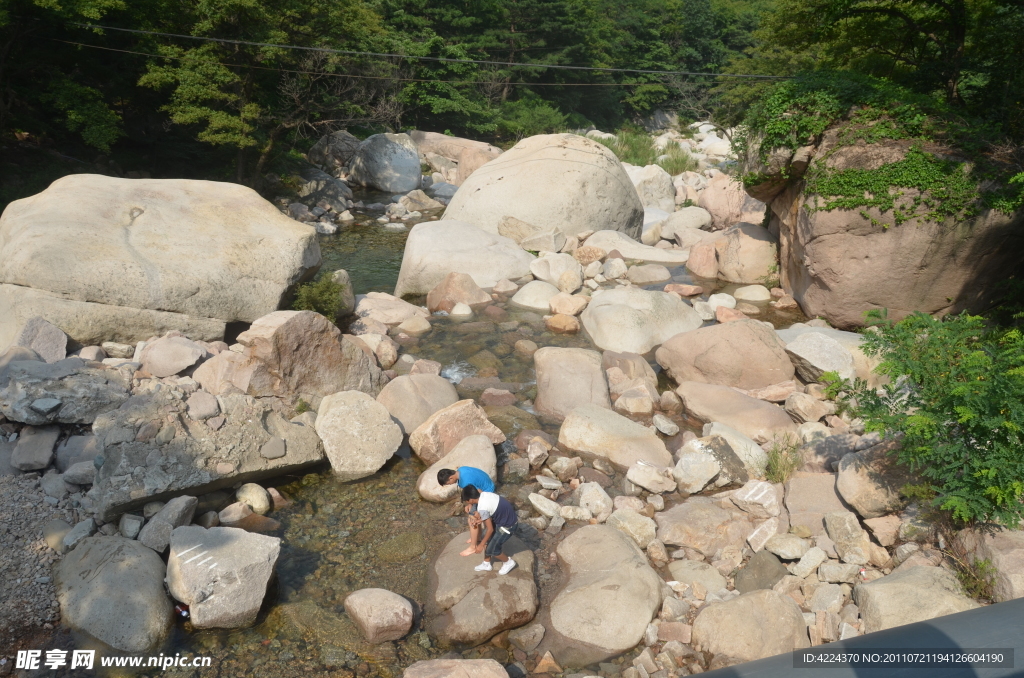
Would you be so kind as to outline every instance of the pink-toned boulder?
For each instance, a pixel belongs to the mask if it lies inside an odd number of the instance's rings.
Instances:
[[[709,181],[707,186],[700,194],[697,204],[711,213],[714,228],[721,230],[740,222],[761,223],[767,206],[762,202],[751,197],[745,192],[741,183],[732,176],[719,172]]]
[[[436,286],[427,294],[427,308],[432,313],[438,311],[450,312],[457,303],[463,303],[471,307],[480,307],[488,305],[491,301],[491,297],[476,284],[472,277],[464,273],[451,272]]]
[[[789,434],[796,435],[796,425],[783,408],[768,402],[749,397],[729,387],[688,381],[680,384],[676,391],[683,403],[685,411],[697,419],[705,423],[719,422],[736,429],[750,438],[761,444],[771,441],[774,437]]]
[[[413,606],[408,600],[399,595],[384,589],[370,588],[356,591],[348,595],[344,602],[345,610],[369,643],[378,644],[389,641],[399,640],[407,634],[411,628],[414,616]]]
[[[474,401],[469,399],[459,401],[434,413],[409,435],[409,443],[415,454],[425,463],[429,465],[435,463],[449,452],[464,438],[471,435],[486,435],[494,445],[506,441],[505,435],[487,419],[486,414]]]

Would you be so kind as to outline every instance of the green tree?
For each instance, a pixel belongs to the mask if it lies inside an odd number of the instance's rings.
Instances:
[[[1024,510],[1024,455],[1020,454],[1024,440],[1024,337],[1019,329],[992,328],[982,318],[965,314],[940,320],[924,314],[914,314],[896,323],[883,323],[864,335],[864,352],[882,359],[876,371],[889,377],[891,383],[879,392],[862,385],[853,393],[858,413],[865,418],[867,429],[901,435],[897,459],[922,478],[937,507],[950,511],[956,521],[998,520],[1008,525],[1017,525]]]

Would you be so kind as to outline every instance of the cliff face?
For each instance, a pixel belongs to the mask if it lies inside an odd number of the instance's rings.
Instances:
[[[811,193],[807,177],[816,170],[862,169],[874,172],[905,159],[913,146],[906,140],[840,145],[840,125],[827,131],[817,145],[799,149],[796,153],[774,152],[760,169],[763,180],[747,188],[749,194],[770,203],[772,232],[778,234],[780,245],[780,272],[783,287],[792,294],[807,315],[824,317],[837,328],[862,327],[866,310],[886,308],[890,318],[898,319],[914,311],[942,314],[983,308],[992,285],[1018,269],[1024,249],[1024,213],[1009,215],[987,209],[967,218],[947,217],[936,222],[924,218],[937,197],[913,188],[896,187],[895,210],[917,214],[896,225],[893,210],[865,207],[824,209],[827,199]],[[925,146],[922,150],[943,157],[946,149]]]

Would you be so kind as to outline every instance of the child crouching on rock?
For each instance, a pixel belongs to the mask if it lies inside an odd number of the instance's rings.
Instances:
[[[463,489],[471,485],[484,492],[494,493],[495,487],[488,474],[478,468],[467,466],[460,466],[453,470],[445,468],[437,471],[437,480],[439,485],[445,486],[457,483],[459,488]],[[468,515],[468,522],[470,530],[470,537],[467,541],[471,546],[462,551],[459,555],[468,556],[477,553],[475,545],[478,541],[480,521],[475,517],[476,505],[467,503],[465,510]]]
[[[471,520],[476,519],[485,528],[481,542],[475,545],[475,553],[484,553],[484,561],[473,569],[477,571],[492,571],[491,559],[494,558],[503,563],[499,571],[499,575],[505,575],[517,566],[515,561],[501,552],[506,541],[510,538],[518,520],[514,506],[507,500],[492,492],[480,492],[475,486],[469,485],[462,489],[462,501],[475,506],[477,511],[475,516],[471,515]]]

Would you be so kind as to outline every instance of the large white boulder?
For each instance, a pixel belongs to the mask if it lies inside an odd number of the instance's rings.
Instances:
[[[624,258],[640,260],[650,263],[658,263],[677,266],[685,264],[689,256],[687,250],[680,250],[664,249],[645,245],[632,238],[628,234],[612,230],[604,230],[596,232],[586,240],[585,245],[599,248],[607,252],[618,250]]]
[[[672,465],[672,458],[665,445],[654,431],[619,414],[598,405],[589,404],[578,407],[570,412],[561,425],[558,438],[560,445],[571,450],[583,452],[604,458],[622,469],[626,469],[641,461],[666,469]]]
[[[766,589],[761,589],[744,594],[728,601],[703,607],[694,622],[692,632],[692,641],[695,648],[716,655],[724,655],[741,662],[751,661],[809,647],[807,627],[800,609],[791,597]]]
[[[12,343],[25,322],[40,315],[83,345],[98,345],[105,340],[133,344],[176,328],[194,339],[212,340],[222,338],[226,322],[250,322],[284,305],[295,284],[312,275],[322,261],[314,229],[288,218],[251,189],[232,183],[184,180],[123,179],[75,173],[57,180],[41,193],[10,203],[0,218],[0,352]]]
[[[424,500],[441,503],[458,496],[460,490],[457,484],[442,486],[437,482],[437,472],[442,469],[456,470],[459,466],[467,466],[479,469],[486,473],[493,481],[497,482],[497,464],[494,445],[488,436],[477,434],[465,437],[447,454],[424,471],[417,480],[417,491]]]
[[[405,193],[419,188],[421,181],[421,171],[418,151],[415,143],[405,134],[382,133],[373,135],[364,140],[349,160],[349,177],[354,183],[390,193]]]
[[[442,281],[453,271],[470,275],[479,287],[489,289],[502,279],[517,279],[530,273],[530,264],[535,258],[510,239],[481,229],[468,222],[447,218],[441,221],[420,223],[412,228],[407,239],[401,267],[394,295],[400,297],[410,294],[426,294]],[[450,207],[446,216],[451,214]]]
[[[541,280],[533,280],[517,291],[510,301],[514,305],[544,313],[550,312],[550,300],[560,293],[556,286]]]
[[[322,400],[315,423],[315,430],[323,441],[325,450],[335,474],[343,480],[353,480],[371,475],[380,469],[401,445],[403,438],[402,429],[392,419],[387,409],[370,396],[360,391],[344,391],[327,396]]]
[[[671,175],[658,165],[637,166],[623,163],[623,167],[634,186],[642,204],[645,208],[652,207],[671,213],[675,207],[675,189]]]
[[[208,529],[196,525],[177,527],[171,534],[167,571],[167,587],[173,597],[189,606],[191,623],[196,628],[235,628],[249,626],[254,622],[262,604],[280,552],[281,539],[231,527],[215,527]]]
[[[776,330],[781,339],[788,345],[802,335],[811,332],[823,334],[835,340],[850,352],[854,361],[854,369],[856,377],[865,380],[870,387],[877,388],[888,382],[888,377],[875,373],[874,370],[880,362],[880,358],[876,356],[868,356],[862,351],[863,336],[855,332],[844,331],[828,327],[819,327],[811,326],[801,323],[796,323],[788,328],[781,330]]]
[[[561,666],[581,666],[599,662],[627,651],[641,641],[650,621],[661,606],[663,581],[649,564],[646,556],[628,535],[614,528],[602,525],[587,525],[578,530],[558,544],[557,553],[569,580],[551,603],[550,610],[551,625],[539,650],[550,649]]]
[[[455,387],[447,380],[439,376],[431,374],[410,374],[396,377],[385,386],[377,397],[377,401],[386,407],[391,416],[399,425],[403,433],[410,434],[433,414],[459,400]]]
[[[684,408],[688,414],[705,423],[720,422],[734,428],[760,444],[771,441],[775,435],[796,434],[796,425],[783,408],[768,402],[747,396],[729,387],[689,381],[681,383],[676,392],[683,402]]]
[[[508,215],[541,227],[554,227],[569,235],[590,230],[620,230],[639,238],[643,207],[630,179],[614,154],[606,146],[572,133],[530,136],[475,171],[462,185],[451,201],[444,218],[470,223],[495,234],[502,218]]]
[[[591,404],[604,408],[611,409],[609,389],[602,363],[602,357],[598,352],[579,348],[562,348],[549,346],[540,349],[533,354],[537,381],[537,394],[534,407],[539,415],[561,422],[574,409],[580,405]]]
[[[656,360],[676,382],[695,381],[747,389],[756,389],[793,379],[794,369],[782,342],[771,328],[756,320],[741,320],[700,328],[672,337],[656,350]]]
[[[156,553],[139,542],[118,537],[96,536],[83,539],[55,568],[55,583],[63,623],[74,629],[82,630],[114,648],[126,652],[143,652],[154,649],[163,642],[172,626],[172,605],[164,590],[164,564]]]
[[[621,289],[603,290],[594,294],[590,303],[581,315],[583,326],[598,347],[607,350],[644,354],[674,336],[699,328],[703,322],[695,310],[676,295],[630,287]]]
[[[963,594],[959,582],[953,573],[943,568],[918,565],[866,583],[861,583],[854,588],[853,597],[860,610],[864,623],[863,632],[870,633],[980,607],[978,603]]]

